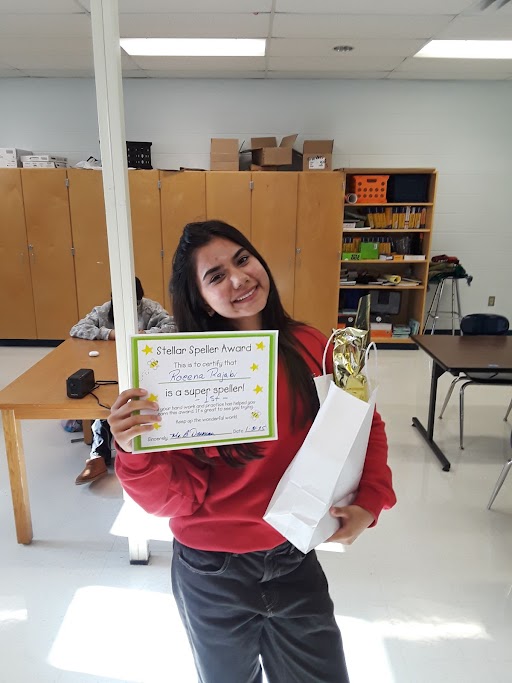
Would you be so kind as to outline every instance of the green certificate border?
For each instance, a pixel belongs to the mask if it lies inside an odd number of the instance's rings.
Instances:
[[[267,339],[269,347],[268,385],[269,389],[268,412],[268,421],[269,429],[267,434],[255,435],[250,438],[244,437],[234,437],[230,439],[200,440],[193,442],[188,441],[184,443],[164,444],[157,446],[142,446],[140,435],[133,439],[134,450],[141,452],[154,452],[240,443],[250,443],[260,441],[275,440],[277,436],[277,414],[276,410],[277,390],[277,356],[278,330],[263,330],[262,331],[234,332],[181,333],[167,334],[151,334],[135,335],[131,337],[132,375],[133,380],[132,384],[134,388],[140,388],[137,341],[142,340],[158,341],[178,339],[193,340],[218,339],[245,339],[250,338]]]

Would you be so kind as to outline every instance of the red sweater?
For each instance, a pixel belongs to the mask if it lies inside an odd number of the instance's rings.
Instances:
[[[116,472],[126,492],[149,513],[170,518],[171,531],[180,542],[195,549],[240,553],[270,549],[280,544],[286,539],[262,519],[278,482],[301,446],[311,425],[310,421],[301,428],[291,426],[291,398],[283,362],[279,359],[277,401],[278,440],[260,443],[263,458],[248,462],[244,467],[232,468],[219,457],[216,447],[205,448],[206,455],[212,458],[213,466],[198,461],[189,449],[139,454],[126,453],[117,447]],[[357,496],[353,502],[368,511],[377,519],[382,510],[393,506],[396,501],[392,487],[391,472],[387,465],[387,443],[383,421],[375,411],[368,447],[366,460]],[[305,359],[314,375],[320,374],[323,351],[327,340],[319,331],[306,326],[297,328],[295,335],[307,348],[317,363],[306,355]]]

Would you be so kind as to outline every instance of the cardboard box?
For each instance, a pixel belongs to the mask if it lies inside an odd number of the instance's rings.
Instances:
[[[68,168],[67,162],[39,161],[28,161],[23,163],[23,168]]]
[[[332,156],[334,140],[305,140],[303,147],[303,171],[332,171]]]
[[[21,162],[63,162],[67,163],[67,157],[59,156],[54,156],[47,154],[43,154],[39,155],[21,155]]]
[[[239,171],[239,143],[238,139],[216,138],[211,138],[210,163],[210,170],[229,171]]]
[[[1,167],[14,167],[21,166],[21,161],[20,157],[23,155],[27,155],[31,154],[31,151],[17,148],[9,147],[11,148],[0,148],[0,161]],[[9,166],[6,164],[9,163]]]
[[[277,166],[290,165],[292,162],[292,148],[298,134],[293,134],[282,138],[278,147],[276,137],[271,137],[251,138],[251,142],[252,164],[256,166]]]

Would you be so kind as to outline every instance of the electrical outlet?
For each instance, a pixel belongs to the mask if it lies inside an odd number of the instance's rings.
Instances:
[[[489,296],[488,299],[488,306],[491,307],[495,305],[495,296]]]

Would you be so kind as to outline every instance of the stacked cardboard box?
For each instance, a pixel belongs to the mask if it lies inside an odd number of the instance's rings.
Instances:
[[[21,160],[24,168],[66,168],[68,165],[66,157],[54,156],[47,154],[42,154],[40,155],[22,155]]]
[[[22,165],[21,158],[22,155],[27,155],[31,154],[31,151],[19,149],[20,148],[0,148],[0,168],[18,167]]]
[[[239,171],[239,143],[238,139],[227,139],[211,138],[210,165],[210,170],[227,171]]]
[[[303,147],[303,171],[332,171],[332,155],[334,140],[305,140]]]
[[[252,159],[251,170],[276,170],[280,166],[289,166],[292,162],[292,151],[293,145],[297,137],[297,133],[282,138],[278,147],[276,137],[265,137],[251,138],[251,149]]]

